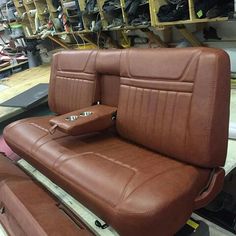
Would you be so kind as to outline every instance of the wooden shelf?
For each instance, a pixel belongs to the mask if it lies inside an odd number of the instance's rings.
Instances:
[[[107,18],[106,14],[103,10],[103,6],[106,0],[97,0],[97,7],[98,11],[95,12],[90,15],[84,14],[86,6],[86,0],[77,0],[82,14],[82,19],[84,27],[84,31],[73,32],[78,35],[82,34],[93,33],[90,29],[91,22],[100,19],[102,22],[102,27],[104,32],[110,31],[129,30],[142,29],[150,27],[149,26],[153,27],[157,29],[165,29],[166,27],[173,26],[189,24],[196,24],[200,23],[215,22],[226,21],[229,19],[226,17],[219,17],[211,19],[203,18],[205,19],[197,19],[194,8],[194,0],[189,0],[189,15],[190,19],[186,20],[175,21],[169,22],[159,22],[157,15],[159,10],[162,5],[166,4],[166,0],[148,0],[139,6],[143,8],[147,6],[150,16],[150,25],[141,25],[135,26],[128,24],[128,19],[125,10],[125,6],[126,0],[120,0],[120,7],[116,8],[118,12],[120,10],[121,21],[122,19],[124,26],[120,27],[115,27],[107,28],[111,23]],[[30,10],[37,9],[38,13],[39,19],[40,24],[43,25],[50,20],[54,21],[58,21],[58,13],[52,3],[52,0],[24,0],[23,5],[19,5],[19,0],[13,0],[17,10],[20,16],[21,16],[26,12]],[[34,17],[32,17],[28,14],[26,14],[26,19],[22,23],[25,32],[31,33],[26,35],[27,38],[40,38],[40,35],[34,35],[35,29],[35,22]],[[68,19],[75,20],[78,18],[76,15],[72,16],[68,16],[66,7],[62,4],[63,8],[63,12],[67,15]],[[55,36],[56,35],[71,34],[66,32],[56,32]],[[68,1],[62,0],[60,2],[64,3]]]
[[[5,70],[13,69],[20,66],[24,65],[28,63],[28,59],[27,61],[24,61],[14,65],[10,65],[6,67],[0,69],[0,72],[7,71]]]
[[[209,19],[207,18],[200,19],[186,20],[179,21],[165,22],[160,22],[156,25],[159,26],[171,26],[183,24],[190,24],[203,23],[212,22],[223,21],[227,21],[228,19],[228,17],[218,17],[216,18]]]

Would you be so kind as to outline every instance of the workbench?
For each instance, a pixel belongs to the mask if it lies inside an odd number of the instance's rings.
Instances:
[[[22,72],[20,72],[9,77],[8,79],[0,80],[0,84],[7,86],[7,88],[3,89],[0,93],[0,103],[1,103],[31,88],[40,83],[47,83],[49,82],[50,74],[50,65],[45,65],[37,67],[29,69],[28,69]],[[1,107],[0,105],[0,122],[2,122],[14,116],[24,112],[25,110],[19,107],[20,108],[6,107]]]

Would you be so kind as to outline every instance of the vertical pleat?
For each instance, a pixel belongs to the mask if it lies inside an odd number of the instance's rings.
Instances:
[[[75,110],[89,106],[93,103],[94,91],[95,82],[93,81],[84,80],[78,79],[74,79],[61,77],[57,77],[56,79],[56,83],[55,98],[55,102],[56,112],[60,114],[66,113]]]
[[[191,93],[178,92],[172,91],[164,91],[140,88],[122,85],[120,91],[120,99],[118,112],[117,127],[122,136],[153,149],[168,154],[183,155],[185,147],[185,141],[188,130],[188,122],[190,110]]]

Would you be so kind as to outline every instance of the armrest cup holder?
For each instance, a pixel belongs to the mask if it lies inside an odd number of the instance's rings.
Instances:
[[[86,117],[92,115],[93,113],[89,111],[83,111],[85,112],[81,112],[78,117],[78,115],[71,115],[66,117],[65,120],[71,122],[75,121],[82,117]]]
[[[113,126],[115,122],[114,118],[116,113],[117,108],[103,105],[97,105],[87,108],[79,110],[52,118],[49,123],[53,126],[56,126],[59,130],[65,133],[72,135],[78,135],[88,133],[101,131],[108,128]]]

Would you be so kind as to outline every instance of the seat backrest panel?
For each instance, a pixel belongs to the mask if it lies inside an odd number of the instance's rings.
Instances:
[[[53,59],[50,82],[49,93],[49,103],[50,109],[56,113],[61,114],[67,113],[75,110],[90,106],[99,100],[99,94],[97,82],[97,77],[95,69],[95,63],[97,52],[96,50],[83,50],[79,51],[65,51],[58,53],[54,55]]]
[[[119,96],[120,82],[120,60],[121,50],[99,50],[96,60],[96,71],[99,75],[99,79],[100,97],[101,104],[117,107],[118,105]]]
[[[168,156],[191,164],[203,167],[214,167],[223,165],[226,157],[228,128],[229,109],[230,76],[229,61],[228,56],[223,51],[214,49],[194,48],[189,49],[132,49],[121,52],[121,81],[117,121],[117,129],[121,136]]]
[[[100,98],[101,100],[101,104],[117,107],[118,105],[119,95],[120,81],[120,77],[115,75],[100,75],[100,81],[101,94]]]

